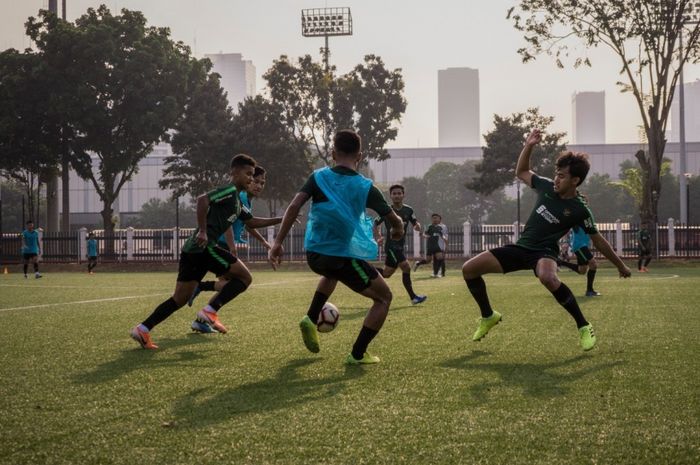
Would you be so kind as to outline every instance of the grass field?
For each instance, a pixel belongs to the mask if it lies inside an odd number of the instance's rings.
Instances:
[[[342,364],[361,325],[368,301],[339,286],[331,300],[341,309],[341,323],[333,333],[321,336],[321,354],[306,352],[297,328],[315,288],[316,276],[306,272],[254,272],[254,286],[219,312],[231,331],[226,335],[195,335],[188,331],[195,310],[184,307],[152,332],[160,351],[143,351],[128,336],[129,330],[170,294],[175,273],[50,273],[40,280],[24,280],[20,274],[0,275],[0,464],[9,464],[420,464],[700,464],[700,268],[680,267],[656,269],[622,282],[610,268],[599,271],[597,288],[604,296],[578,299],[598,336],[599,347],[586,354],[580,350],[574,322],[530,273],[486,277],[493,306],[504,314],[504,321],[481,343],[470,342],[479,314],[456,269],[440,281],[427,278],[428,270],[414,274],[415,290],[430,296],[422,306],[410,306],[398,275],[388,280],[395,296],[388,321],[369,349],[383,361],[370,367],[347,367]],[[562,277],[578,296],[585,290],[585,278],[566,272]]]

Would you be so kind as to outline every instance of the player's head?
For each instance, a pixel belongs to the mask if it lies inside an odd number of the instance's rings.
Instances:
[[[238,154],[231,159],[230,170],[231,182],[240,190],[247,190],[252,182],[256,164],[255,160],[251,156],[244,154]]]
[[[33,220],[28,220],[26,223],[26,229],[31,231],[32,230],[34,229],[34,224]]]
[[[405,189],[403,185],[395,184],[389,187],[389,194],[391,199],[393,203],[398,204],[402,203],[405,193]]]
[[[88,235],[88,238],[94,238],[95,236],[96,235],[92,232],[91,231]]]
[[[556,160],[555,165],[555,170],[554,191],[558,193],[574,193],[577,187],[582,184],[586,177],[590,168],[590,163],[588,159],[588,155],[584,153],[577,153],[569,151],[565,151],[560,154]]]
[[[332,154],[334,159],[341,160],[359,162],[361,158],[361,150],[362,146],[360,136],[355,131],[348,129],[344,129],[337,132],[334,137]]]
[[[256,165],[253,176],[253,180],[251,184],[248,192],[249,196],[254,197],[259,197],[265,186],[266,182],[266,171],[262,166]]]
[[[441,220],[442,220],[441,215],[437,213],[433,213],[431,216],[432,223],[435,225],[440,224]]]

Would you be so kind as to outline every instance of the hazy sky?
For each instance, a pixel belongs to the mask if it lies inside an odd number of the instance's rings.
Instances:
[[[422,147],[437,146],[437,70],[449,67],[468,67],[480,69],[481,134],[491,129],[494,114],[506,115],[539,105],[542,114],[555,116],[554,129],[571,134],[571,95],[577,91],[606,91],[607,143],[637,142],[639,118],[636,103],[631,95],[619,93],[614,83],[619,80],[619,59],[606,48],[589,51],[594,68],[558,70],[549,57],[542,56],[533,63],[523,64],[515,51],[525,44],[521,35],[505,17],[507,10],[516,0],[435,0],[431,2],[411,0],[347,0],[330,2],[322,0],[68,0],[67,15],[71,21],[91,7],[104,3],[113,10],[124,8],[141,10],[152,25],[170,27],[173,37],[190,45],[199,58],[207,53],[230,52],[242,53],[245,59],[252,60],[257,70],[257,88],[262,91],[265,83],[261,76],[282,53],[293,58],[310,53],[320,60],[319,51],[324,39],[301,37],[300,10],[306,8],[347,6],[351,8],[354,26],[354,36],[330,38],[331,60],[343,74],[362,61],[365,54],[380,55],[389,68],[402,68],[408,105],[397,139],[389,147]],[[27,17],[48,6],[48,0],[0,0],[0,50],[12,47],[21,49],[30,45],[22,27]],[[700,66],[690,65],[685,69],[686,82],[700,77]]]

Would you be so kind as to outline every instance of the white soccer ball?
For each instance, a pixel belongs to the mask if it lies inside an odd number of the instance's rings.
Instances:
[[[333,304],[327,301],[324,305],[319,315],[317,323],[317,328],[319,332],[327,333],[333,330],[337,325],[339,321],[340,315],[338,308]]]

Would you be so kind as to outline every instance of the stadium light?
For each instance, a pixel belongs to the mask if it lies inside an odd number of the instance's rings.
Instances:
[[[687,170],[687,160],[685,130],[685,102],[684,93],[683,60],[680,64],[679,83],[679,157],[680,158],[679,169],[681,175],[679,176],[680,218],[681,223],[688,224],[688,187],[687,178],[683,175]],[[682,24],[679,35],[679,54],[680,60],[682,60],[683,50],[683,27],[687,24],[693,24],[697,25],[700,21],[700,1],[694,1],[689,3],[683,17]]]
[[[347,36],[353,33],[351,12],[349,7],[341,7],[337,8],[326,8],[302,9],[301,16],[302,35],[305,37],[325,37],[325,46],[322,51],[326,72],[329,68],[329,57],[330,53],[328,39],[331,36]]]

